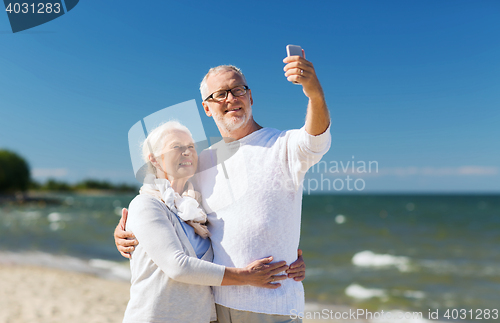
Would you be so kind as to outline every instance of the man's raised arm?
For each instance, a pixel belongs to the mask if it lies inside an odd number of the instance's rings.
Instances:
[[[305,126],[305,131],[311,135],[316,136],[323,133],[327,130],[330,123],[330,118],[323,91],[320,83],[317,77],[312,63],[306,60],[304,50],[303,53],[304,57],[298,56],[289,56],[282,61],[287,64],[284,68],[285,74],[288,81],[300,84],[303,86],[303,92],[309,98]]]

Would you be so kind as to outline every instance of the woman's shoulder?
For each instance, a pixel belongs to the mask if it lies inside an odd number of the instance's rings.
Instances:
[[[169,210],[165,204],[160,200],[153,196],[146,194],[139,194],[130,202],[129,209],[129,213],[136,212],[140,212],[146,210],[161,210],[164,212],[168,212]]]

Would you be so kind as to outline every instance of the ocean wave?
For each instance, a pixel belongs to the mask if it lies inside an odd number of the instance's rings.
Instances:
[[[395,256],[387,254],[377,254],[369,250],[365,250],[357,253],[352,257],[352,262],[355,266],[364,267],[388,267],[392,266],[396,267],[399,271],[404,272],[410,271],[410,258],[402,256]]]
[[[497,264],[488,263],[490,264],[480,263],[459,263],[447,260],[419,260],[416,264],[416,269],[423,270],[431,272],[435,274],[451,274],[463,277],[496,277],[500,276],[500,266]]]
[[[415,299],[421,299],[425,298],[426,294],[422,291],[410,290],[403,290],[405,291],[397,290],[390,290],[371,288],[367,288],[358,284],[354,283],[348,286],[345,290],[345,294],[350,297],[362,300],[364,300],[377,297],[384,301],[388,300],[389,296],[397,296]]]
[[[428,272],[440,275],[451,274],[463,277],[496,277],[500,275],[500,266],[496,263],[488,263],[462,262],[451,260],[410,259],[409,257],[401,256],[396,256],[388,254],[377,254],[369,250],[365,250],[357,253],[352,257],[352,262],[355,266],[362,267],[370,267],[379,269],[395,267],[401,272]]]
[[[129,281],[131,277],[130,266],[125,266],[119,263],[113,261],[98,259],[92,259],[89,261],[89,265],[95,268],[99,269],[103,269],[107,271],[112,277],[120,278],[122,280]]]
[[[360,299],[368,299],[372,298],[377,297],[381,298],[383,300],[387,300],[388,298],[387,291],[386,291],[382,289],[374,289],[366,288],[360,285],[354,283],[350,285],[345,289],[345,294],[353,298]]]
[[[123,263],[99,259],[94,259],[88,260],[67,256],[57,255],[41,252],[21,252],[17,253],[13,252],[3,251],[0,254],[0,265],[20,265],[39,266],[53,268],[63,270],[94,275],[109,280],[130,281],[130,271],[129,266]]]

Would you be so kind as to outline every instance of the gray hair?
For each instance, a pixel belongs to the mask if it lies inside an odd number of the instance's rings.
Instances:
[[[209,95],[208,91],[208,87],[206,83],[207,80],[209,76],[213,74],[217,74],[223,71],[233,71],[240,75],[247,84],[246,79],[244,75],[241,70],[237,67],[232,65],[220,65],[210,69],[205,76],[200,84],[200,92],[203,100]]]
[[[148,169],[147,173],[154,174],[156,175],[156,168],[152,164],[149,159],[149,155],[156,157],[161,156],[165,149],[165,141],[167,136],[177,130],[187,133],[192,139],[192,135],[188,128],[176,120],[172,120],[161,124],[154,129],[150,132],[145,140],[142,144],[142,157],[144,161],[148,164]]]

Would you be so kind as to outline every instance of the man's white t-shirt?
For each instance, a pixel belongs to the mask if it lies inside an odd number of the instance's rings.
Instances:
[[[294,130],[282,131],[270,128],[263,128],[237,141],[229,143],[220,142],[199,155],[199,172],[193,180],[203,198],[203,206],[207,212],[214,254],[214,263],[230,267],[244,267],[255,260],[270,256],[274,256],[274,261],[286,261],[288,265],[296,260],[300,234],[302,191],[302,184],[305,174],[309,168],[320,160],[330,147],[331,138],[329,129],[319,136],[310,136],[303,128]],[[226,307],[260,313],[285,315],[304,311],[304,291],[302,283],[289,279],[280,282],[282,286],[276,289],[268,289],[249,286],[213,286],[215,302]]]

